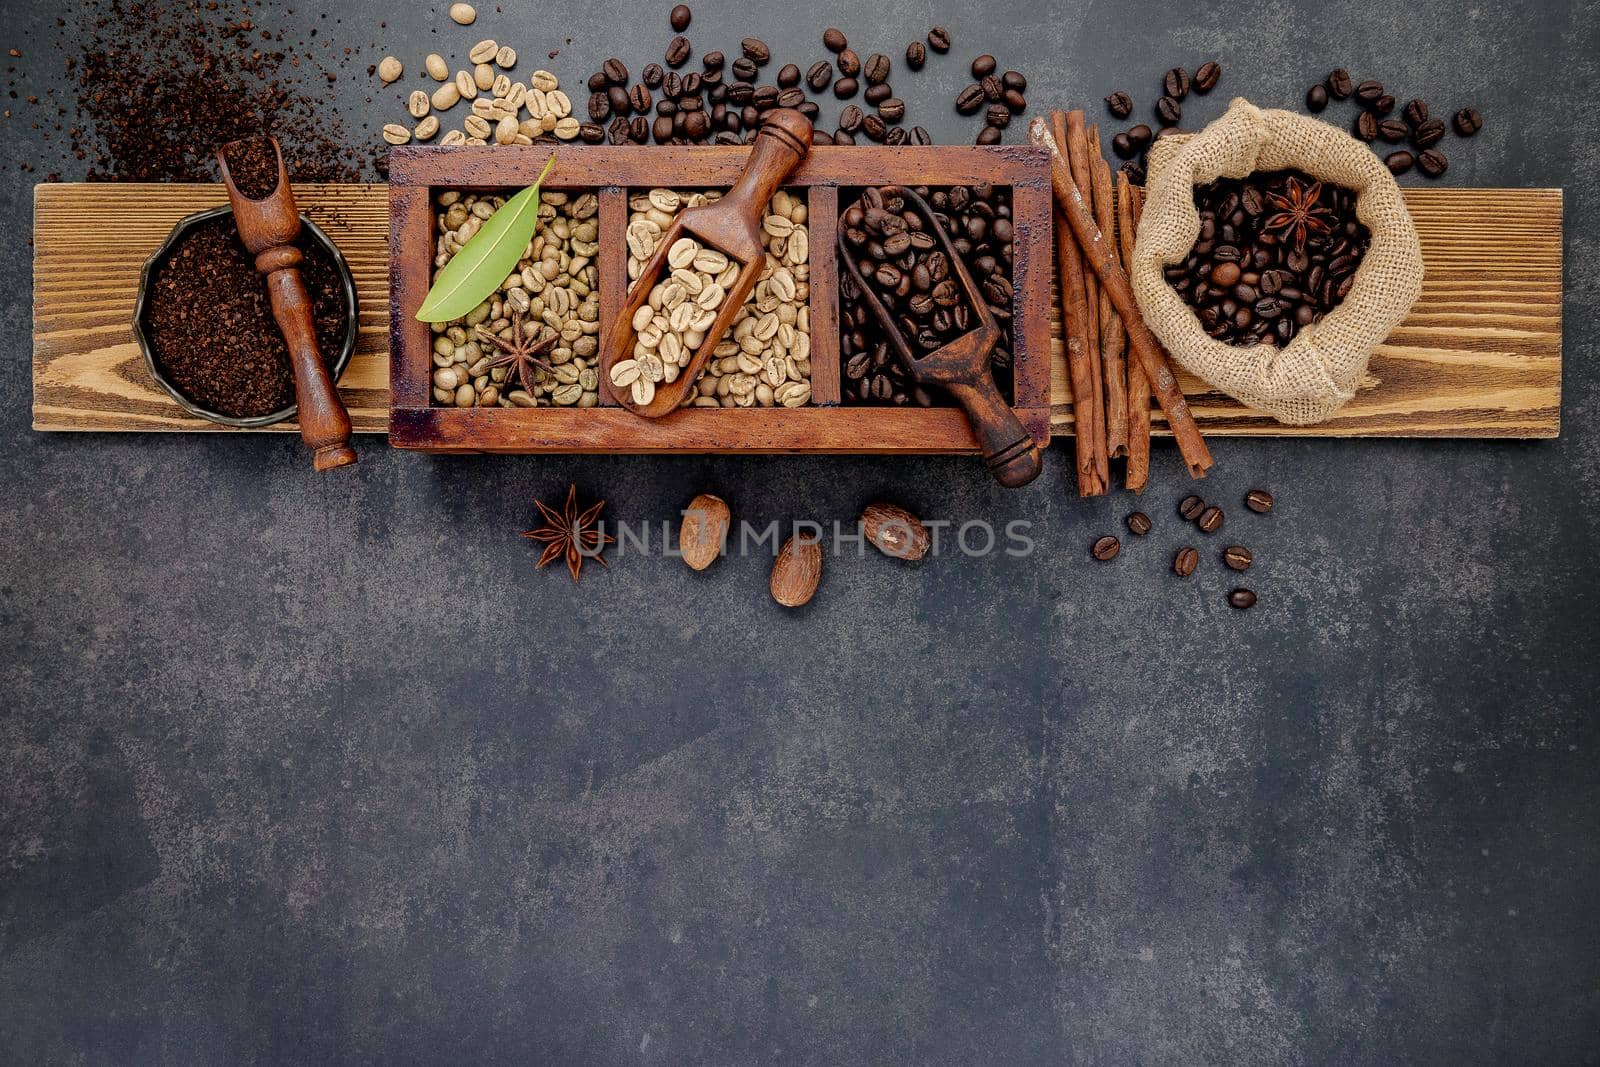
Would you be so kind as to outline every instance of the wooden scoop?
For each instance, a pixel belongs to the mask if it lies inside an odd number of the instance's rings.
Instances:
[[[299,421],[304,442],[313,450],[314,467],[318,472],[357,462],[357,457],[349,442],[352,426],[317,343],[312,303],[298,268],[304,257],[294,243],[301,233],[301,223],[278,142],[273,138],[262,138],[270,144],[277,166],[276,185],[259,199],[249,199],[236,185],[227,160],[230,151],[252,139],[225,144],[216,154],[240,236],[266,281],[274,317],[286,342],[293,364]]]
[[[847,245],[842,220],[838,230],[839,258],[879,322],[896,357],[915,382],[942,387],[963,407],[991,474],[1004,486],[1016,489],[1034,480],[1043,469],[1040,449],[996,389],[989,358],[1003,336],[994,315],[928,204],[912,190],[901,187],[884,187],[883,193],[899,195],[923,217],[927,232],[935,235],[977,320],[977,327],[933,351],[918,357],[873,288],[862,277],[855,252]]]
[[[689,235],[742,265],[736,284],[728,288],[718,314],[697,351],[673,382],[657,382],[653,399],[646,405],[635,404],[629,390],[613,388],[621,405],[636,414],[653,419],[676,411],[759,280],[767,252],[760,227],[769,200],[811,149],[812,123],[796,109],[780,109],[770,112],[758,132],[747,164],[736,184],[719,202],[681,210],[636,280],[610,334],[610,343],[602,355],[601,375],[609,383],[612,364],[632,357],[636,334],[632,320],[663,276],[670,247],[681,238]]]

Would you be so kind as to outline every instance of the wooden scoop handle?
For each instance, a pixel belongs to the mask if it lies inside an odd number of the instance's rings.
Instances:
[[[294,246],[281,246],[258,255],[255,265],[265,276],[274,317],[285,339],[293,365],[302,441],[313,450],[314,467],[318,472],[355,463],[358,457],[349,443],[353,427],[317,344],[312,303],[298,268],[302,255]]]
[[[964,409],[973,433],[979,444],[986,464],[997,481],[1007,488],[1019,488],[1033,481],[1042,470],[1042,455],[1039,448],[1010,407],[1006,405],[990,377],[985,375],[972,382],[951,382],[943,385]]]

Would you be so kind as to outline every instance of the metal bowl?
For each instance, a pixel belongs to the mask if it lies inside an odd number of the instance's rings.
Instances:
[[[259,428],[291,418],[298,412],[296,404],[265,415],[242,418],[229,416],[200,407],[178,390],[167,378],[159,367],[147,326],[151,286],[157,270],[184,236],[197,225],[232,214],[232,207],[219,207],[187,216],[177,223],[161,246],[148,258],[142,270],[134,309],[133,332],[150,374],[166,393],[188,413],[215,423],[238,428]],[[359,332],[358,301],[355,284],[347,262],[327,233],[302,214],[300,218],[305,232],[331,255],[342,283],[347,314],[347,330],[339,350],[330,365],[331,377],[336,384],[351,359]]]

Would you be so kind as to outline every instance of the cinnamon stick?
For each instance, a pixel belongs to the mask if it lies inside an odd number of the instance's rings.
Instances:
[[[1099,288],[1096,275],[1091,269],[1084,269],[1084,290],[1087,309],[1087,358],[1091,379],[1092,405],[1092,427],[1096,435],[1096,475],[1100,484],[1109,487],[1109,456],[1105,434],[1105,391],[1100,343]],[[1087,156],[1087,133],[1082,110],[1074,110],[1064,117],[1072,178],[1081,198],[1087,203],[1092,196],[1092,179]],[[1083,259],[1087,267],[1087,254]]]
[[[1095,397],[1089,362],[1088,313],[1084,292],[1085,271],[1078,246],[1063,213],[1057,208],[1055,237],[1064,344],[1073,399],[1076,473],[1079,494],[1086,497],[1106,494],[1109,488],[1108,481],[1099,475],[1098,452],[1103,442],[1103,434],[1097,430],[1094,415],[1099,407]]]
[[[1129,418],[1127,400],[1124,328],[1103,286],[1100,309],[1102,368],[1106,398],[1107,454],[1111,459],[1128,455]],[[1111,173],[1100,142],[1098,126],[1091,126],[1088,142],[1089,158],[1096,221],[1102,232],[1115,236],[1116,216]],[[1111,244],[1111,251],[1120,268],[1122,264],[1119,246],[1114,239]]]
[[[1068,158],[1041,118],[1030,121],[1029,140],[1050,150],[1052,188],[1086,261],[1104,286],[1110,291],[1112,302],[1127,326],[1130,348],[1151,383],[1191,477],[1203,478],[1214,462],[1182,394],[1169,361],[1143,323],[1125,273],[1109,257],[1109,246],[1072,179]]]
[[[1142,492],[1148,480],[1150,452],[1151,412],[1150,408],[1151,396],[1149,382],[1136,360],[1127,364],[1128,459],[1125,472],[1125,488],[1136,493]],[[1118,205],[1119,243],[1124,269],[1131,265],[1138,223],[1142,210],[1144,192],[1142,187],[1134,186],[1125,174],[1119,174],[1117,187]]]

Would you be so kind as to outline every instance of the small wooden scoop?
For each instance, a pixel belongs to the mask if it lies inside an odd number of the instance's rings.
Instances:
[[[227,188],[237,229],[246,249],[256,257],[256,268],[265,276],[274,317],[286,341],[293,364],[299,421],[303,440],[313,451],[314,468],[319,472],[357,462],[357,457],[350,445],[351,423],[317,343],[312,303],[298,268],[304,257],[294,243],[301,233],[301,223],[278,142],[273,138],[261,138],[270,144],[277,166],[276,185],[259,199],[250,199],[237,188],[228,163],[229,151],[241,148],[253,139],[231,142],[216,153],[223,180]]]
[[[994,315],[928,204],[912,190],[901,187],[885,187],[883,193],[900,195],[925,219],[927,232],[935,235],[978,322],[977,328],[919,358],[880,299],[861,275],[856,253],[847,244],[841,215],[838,240],[839,259],[880,323],[900,363],[915,382],[942,387],[963,407],[989,470],[1004,487],[1017,488],[1032,482],[1042,470],[1041,450],[996,389],[990,367],[990,356],[1003,337]]]
[[[676,411],[759,280],[766,254],[761,225],[765,210],[775,192],[808,154],[811,146],[812,123],[796,109],[780,109],[770,112],[760,128],[746,166],[737,183],[717,202],[681,211],[637,279],[615,323],[601,363],[602,378],[609,383],[612,364],[632,357],[636,333],[632,320],[663,276],[670,247],[683,236],[691,236],[743,265],[736,283],[728,289],[713,325],[705,332],[705,340],[673,382],[657,382],[653,399],[647,405],[636,404],[627,389],[614,389],[620,404],[637,415],[654,418]]]

